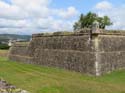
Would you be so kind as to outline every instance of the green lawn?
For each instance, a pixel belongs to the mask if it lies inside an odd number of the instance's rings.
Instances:
[[[15,85],[20,88],[30,91],[32,93],[125,93],[125,70],[117,71],[110,74],[99,77],[92,77],[80,74],[80,73],[66,71],[61,69],[44,67],[37,66],[26,64],[15,62],[10,61],[5,58],[0,58],[0,78],[2,78],[6,80],[10,83]]]

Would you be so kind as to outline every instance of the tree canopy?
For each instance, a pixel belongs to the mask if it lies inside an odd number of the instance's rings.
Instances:
[[[78,30],[84,28],[91,28],[94,21],[100,22],[99,23],[99,28],[104,29],[105,29],[106,26],[108,26],[112,25],[112,23],[109,17],[107,16],[100,17],[95,13],[90,12],[85,15],[81,14],[79,20],[76,22],[75,23],[73,27],[74,27],[74,30]]]

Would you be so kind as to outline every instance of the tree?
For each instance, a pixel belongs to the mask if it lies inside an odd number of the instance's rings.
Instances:
[[[93,23],[95,20],[99,22],[99,26],[101,29],[105,29],[106,26],[112,25],[112,22],[111,22],[109,17],[108,16],[100,17],[95,13],[89,12],[90,13],[86,13],[88,14],[84,16],[85,15],[81,14],[79,20],[76,22],[75,23],[73,27],[74,27],[74,30],[78,30],[84,28],[91,28]]]

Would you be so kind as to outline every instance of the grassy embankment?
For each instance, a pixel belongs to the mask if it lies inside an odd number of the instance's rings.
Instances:
[[[4,58],[0,58],[0,78],[2,78],[15,85],[20,88],[30,91],[32,93],[125,93],[125,70],[117,71],[110,74],[99,77],[92,77],[80,74],[81,73],[72,72],[60,69],[54,68],[43,67],[26,64],[15,62],[9,61],[8,59]]]
[[[9,50],[0,50],[0,57],[7,57],[8,51]]]

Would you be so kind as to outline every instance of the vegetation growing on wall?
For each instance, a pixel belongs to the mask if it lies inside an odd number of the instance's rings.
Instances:
[[[91,28],[94,21],[95,21],[99,22],[99,26],[101,29],[105,29],[106,26],[108,26],[112,25],[112,23],[109,17],[107,16],[99,17],[96,13],[88,12],[90,13],[86,13],[88,14],[86,15],[81,14],[79,20],[76,22],[75,23],[73,27],[74,27],[74,30],[77,30],[85,28]]]

